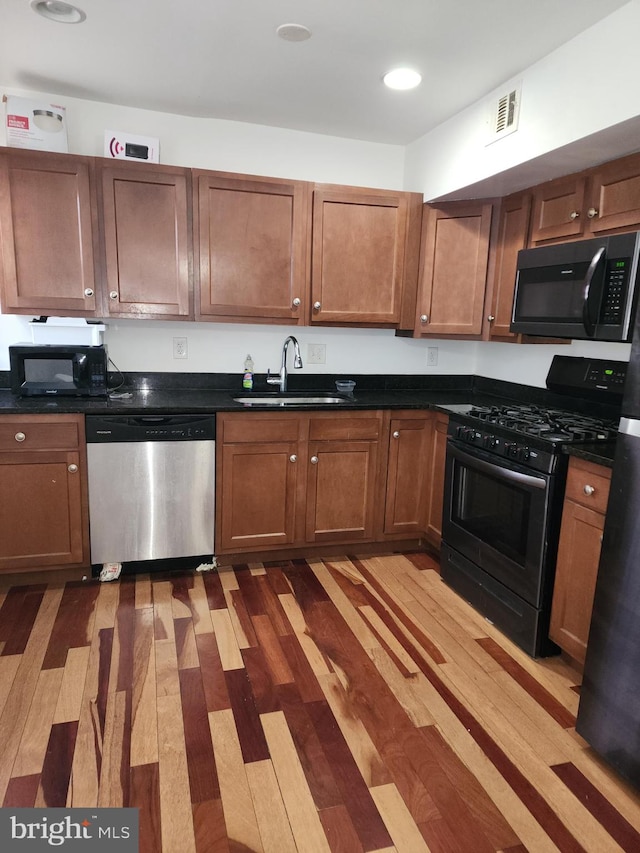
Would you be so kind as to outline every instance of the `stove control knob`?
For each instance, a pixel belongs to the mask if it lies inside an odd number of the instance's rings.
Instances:
[[[513,442],[505,442],[504,446],[506,455],[513,458],[516,458],[518,454],[518,449],[519,449],[517,444]]]
[[[475,443],[477,435],[475,430],[470,428],[467,432],[466,440],[470,443]]]
[[[494,435],[487,434],[483,438],[483,443],[486,448],[496,448],[498,441]]]
[[[456,438],[463,440],[467,429],[467,428],[463,426],[457,426],[456,429]]]
[[[520,459],[525,462],[529,460],[530,456],[530,451],[528,447],[525,446],[520,448],[519,454],[518,454]]]

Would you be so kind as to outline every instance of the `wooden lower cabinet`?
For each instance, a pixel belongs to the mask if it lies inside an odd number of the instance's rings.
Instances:
[[[266,412],[222,413],[217,416],[217,441],[216,554],[223,555],[302,548],[306,546],[342,545],[427,538],[436,548],[440,545],[447,415],[425,410],[285,413]]]
[[[550,636],[571,658],[580,664],[584,664],[593,604],[609,490],[611,471],[605,467],[573,457],[570,461],[564,504],[551,615]]]
[[[217,485],[216,552],[220,554],[274,549],[322,543],[372,541],[375,535],[379,441],[382,429],[382,412],[283,413],[221,413],[217,419],[217,446],[219,479]]]
[[[427,525],[432,467],[431,453],[434,428],[434,413],[429,411],[408,411],[390,412],[388,456],[383,532],[386,538],[406,536],[420,536],[425,533]]]
[[[0,571],[30,571],[35,569],[89,566],[89,551],[85,445],[84,440],[84,417],[80,415],[2,415],[0,419]]]

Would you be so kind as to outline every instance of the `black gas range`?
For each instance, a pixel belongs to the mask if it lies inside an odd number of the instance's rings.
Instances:
[[[565,445],[615,440],[618,423],[616,404],[621,397],[626,371],[626,363],[555,356],[546,381],[553,403],[504,402],[488,405],[451,406],[448,431],[441,559],[441,577],[531,656],[551,655],[559,649],[547,638],[568,458],[562,451]],[[567,402],[567,407],[556,405],[559,392]]]
[[[530,404],[507,403],[500,405],[459,407],[450,417],[449,434],[460,442],[480,447],[497,456],[520,461],[535,469],[552,473],[557,466],[558,454],[563,445],[614,440],[617,434],[618,418],[603,418],[556,408]]]

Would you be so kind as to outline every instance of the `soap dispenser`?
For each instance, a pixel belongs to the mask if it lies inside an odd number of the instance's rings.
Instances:
[[[253,376],[254,364],[250,354],[248,354],[245,360],[244,366],[244,370],[242,386],[244,390],[252,390],[253,386]]]

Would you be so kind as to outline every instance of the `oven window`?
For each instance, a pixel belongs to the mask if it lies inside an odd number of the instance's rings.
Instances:
[[[453,505],[453,520],[469,533],[520,565],[524,567],[530,516],[531,494],[516,486],[494,478],[487,474],[465,467],[456,466],[458,470],[457,488],[457,498]]]
[[[51,359],[25,358],[24,363],[24,367],[25,381],[29,383],[42,383],[46,382],[65,383],[73,383],[73,363],[71,358]]]

